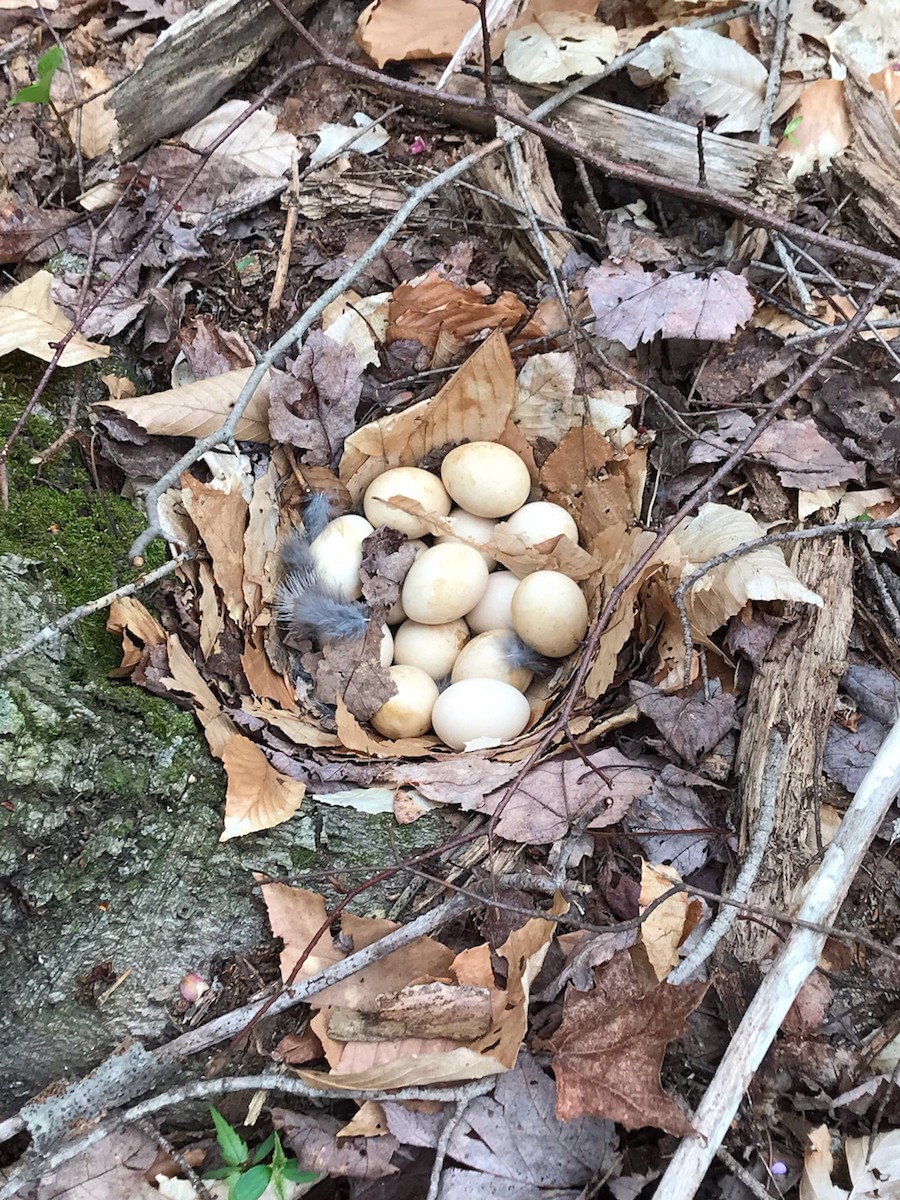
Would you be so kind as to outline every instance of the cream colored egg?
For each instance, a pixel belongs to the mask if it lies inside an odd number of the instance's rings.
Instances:
[[[531,487],[531,478],[525,463],[509,448],[493,442],[472,442],[457,447],[448,453],[441,466],[441,477],[446,489],[457,504],[468,512],[477,516],[495,518],[506,516],[522,506],[528,498]]]
[[[362,543],[374,530],[372,524],[363,517],[353,514],[346,514],[329,523],[320,535],[311,542],[310,550],[319,580],[328,591],[347,599],[355,599],[361,595],[360,569],[362,558]]]
[[[451,510],[448,519],[454,528],[454,535],[440,535],[435,542],[439,544],[457,541],[459,537],[483,543],[490,542],[497,520],[476,516],[458,507]],[[489,554],[480,552],[490,571],[496,566],[496,560]]]
[[[586,633],[588,625],[588,612],[587,603],[579,585],[563,574],[553,571],[538,571],[528,576],[519,583],[512,600],[513,625],[520,638],[541,654],[557,658],[566,656],[575,650]]]
[[[449,675],[458,655],[470,636],[467,623],[462,618],[441,625],[427,625],[408,620],[400,626],[394,639],[394,661],[399,664],[417,666],[436,680]]]
[[[489,576],[487,567],[479,553],[473,548],[460,543],[448,543],[434,546],[424,552],[412,565],[403,586],[401,600],[408,618],[419,623],[434,625],[443,624],[461,617],[478,603],[484,593]]]
[[[511,605],[513,596],[520,582],[518,578],[509,571],[497,571],[490,576],[483,596],[476,606],[466,614],[466,621],[472,633],[479,634],[492,630],[513,629]]]
[[[366,517],[374,526],[387,525],[415,538],[429,532],[428,526],[420,519],[386,503],[395,496],[413,500],[420,504],[425,511],[436,516],[445,517],[450,513],[451,501],[440,479],[430,472],[414,467],[402,467],[388,470],[372,481],[365,493],[363,506]]]
[[[388,611],[386,618],[389,625],[394,626],[400,625],[407,617],[402,605],[401,599],[399,597]],[[420,539],[412,539],[408,542],[416,549],[416,559],[428,548],[424,541]]]
[[[387,624],[382,624],[382,636],[379,648],[380,665],[385,668],[390,666],[394,660],[394,638]]]
[[[536,545],[564,534],[577,544],[579,536],[577,525],[569,513],[562,506],[546,501],[537,501],[526,504],[510,516],[505,523],[505,529],[524,538],[531,545]]]
[[[386,702],[371,718],[371,724],[381,734],[391,739],[420,736],[431,728],[432,711],[439,694],[437,686],[432,678],[417,667],[405,665],[394,665],[388,670],[398,692]]]
[[[511,630],[492,630],[480,634],[465,645],[460,652],[453,666],[451,677],[452,682],[472,678],[498,679],[523,692],[529,687],[533,677],[532,673],[523,667],[512,665],[510,658],[510,649],[519,641]]]
[[[472,678],[454,683],[440,695],[432,710],[432,724],[437,735],[448,745],[457,750],[462,749],[469,743],[485,738],[495,741],[506,741],[519,735],[528,724],[531,716],[530,705],[522,693],[509,684],[496,679]]]

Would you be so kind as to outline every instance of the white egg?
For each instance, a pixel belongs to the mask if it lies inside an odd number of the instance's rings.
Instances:
[[[436,543],[440,544],[457,541],[458,537],[465,538],[483,543],[490,542],[497,520],[476,516],[458,507],[451,510],[448,519],[453,527],[455,535],[442,535],[436,538]],[[496,566],[496,560],[490,555],[486,553],[481,553],[490,571]]]
[[[406,614],[403,608],[401,599],[399,597],[388,611],[386,618],[389,625],[395,626],[401,624],[406,618]],[[412,539],[408,542],[416,549],[416,559],[428,548],[425,542],[420,539]]]
[[[483,596],[476,606],[466,614],[466,622],[473,633],[479,634],[492,630],[513,629],[511,605],[513,596],[519,584],[519,579],[510,572],[501,570],[494,573],[490,576]]]
[[[320,535],[311,542],[310,550],[320,581],[327,590],[346,599],[355,599],[361,595],[360,569],[362,558],[362,543],[374,530],[372,524],[363,517],[353,514],[347,514],[336,519],[328,524]]]
[[[468,512],[477,516],[495,518],[506,516],[522,506],[528,498],[531,488],[531,478],[527,467],[515,452],[500,444],[488,442],[472,442],[457,447],[448,453],[441,466],[441,477],[446,489],[457,504]]]
[[[505,529],[522,537],[531,545],[536,545],[564,534],[577,544],[579,535],[577,525],[569,513],[559,505],[546,501],[537,501],[526,504],[510,516],[505,523]]]
[[[386,503],[395,496],[413,500],[419,503],[427,513],[445,518],[450,512],[451,501],[440,479],[436,475],[414,466],[389,469],[372,481],[365,492],[363,506],[366,517],[374,526],[385,525],[394,528],[414,538],[429,532],[428,526],[420,519]]]
[[[461,617],[478,603],[484,593],[489,576],[487,567],[478,551],[461,543],[449,543],[434,546],[424,552],[412,565],[403,586],[401,600],[408,618],[419,623],[434,625],[443,624]]]
[[[432,724],[437,735],[448,745],[457,750],[478,739],[486,738],[504,741],[518,736],[526,727],[531,717],[530,705],[522,693],[507,683],[495,679],[471,678],[454,683],[440,695],[432,710]]]
[[[394,661],[399,664],[412,665],[419,667],[436,680],[449,674],[461,650],[470,637],[467,623],[461,618],[444,624],[436,625],[421,624],[410,620],[405,621],[397,631],[394,641]]]
[[[528,576],[519,583],[512,600],[513,625],[520,638],[539,653],[554,658],[565,657],[577,648],[588,628],[588,612],[587,603],[579,585],[568,577],[556,571],[538,571]]]
[[[420,736],[431,728],[432,709],[438,697],[438,689],[433,679],[417,667],[405,665],[391,666],[389,672],[398,691],[371,717],[371,724],[381,734],[391,739]]]
[[[380,665],[385,668],[390,666],[394,659],[394,638],[387,624],[382,624],[382,636],[379,649]]]
[[[523,692],[529,687],[533,677],[532,672],[520,666],[513,666],[510,661],[510,645],[518,640],[510,630],[497,629],[479,634],[463,647],[453,665],[451,677],[453,684],[463,679],[476,678],[498,679]]]

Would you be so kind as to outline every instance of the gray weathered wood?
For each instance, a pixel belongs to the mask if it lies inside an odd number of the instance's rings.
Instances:
[[[227,92],[257,62],[287,25],[267,0],[212,0],[201,9],[188,13],[160,36],[138,69],[116,88],[107,104],[114,110],[118,129],[112,145],[119,162],[131,159],[162,138],[183,130],[206,115]],[[313,0],[292,0],[291,10],[299,18],[312,6]]]

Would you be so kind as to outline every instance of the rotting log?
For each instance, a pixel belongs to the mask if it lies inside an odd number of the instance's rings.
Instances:
[[[755,884],[747,900],[750,905],[790,912],[796,907],[796,892],[819,850],[817,831],[818,782],[825,739],[833,714],[839,683],[846,669],[853,610],[852,553],[842,540],[797,543],[790,564],[802,583],[819,594],[824,602],[821,608],[797,604],[787,605],[785,626],[776,634],[750,687],[736,763],[742,812],[740,862],[745,854],[758,818],[771,730],[775,730],[784,742],[783,764],[776,788],[774,825]],[[776,938],[768,924],[750,920],[737,920],[723,946],[740,962],[759,961]]]
[[[106,105],[113,110],[117,126],[112,146],[117,160],[128,161],[164,137],[183,130],[209,113],[234,84],[255,65],[287,26],[275,9],[265,0],[212,0],[200,10],[189,12],[160,36],[138,69],[114,90]],[[299,19],[311,8],[314,0],[290,0],[291,11]]]

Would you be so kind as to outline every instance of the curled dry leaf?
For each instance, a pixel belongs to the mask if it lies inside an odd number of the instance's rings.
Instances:
[[[212,157],[229,158],[241,163],[254,176],[278,177],[291,169],[292,158],[298,149],[297,139],[290,133],[278,129],[276,116],[262,107],[250,114],[236,130],[213,153]],[[247,100],[229,100],[182,134],[184,143],[196,150],[203,150],[251,106]]]
[[[411,338],[433,353],[443,335],[460,341],[467,341],[488,330],[512,330],[528,315],[524,303],[511,292],[503,292],[492,304],[488,304],[489,289],[484,285],[463,288],[432,271],[417,280],[399,285],[388,302],[389,320],[386,338],[388,342]]]
[[[678,950],[702,916],[702,902],[683,893],[679,893],[662,902],[641,922],[639,940],[657,980],[662,981],[679,962]],[[642,861],[640,901],[641,913],[655,900],[670,890],[673,885],[681,883],[681,876],[672,867]]]
[[[763,64],[735,41],[704,29],[673,28],[659,35],[642,48],[627,68],[633,81],[643,87],[665,80],[667,95],[672,99],[688,100],[701,114],[722,118],[715,129],[717,133],[756,131],[759,127],[768,76]]]

